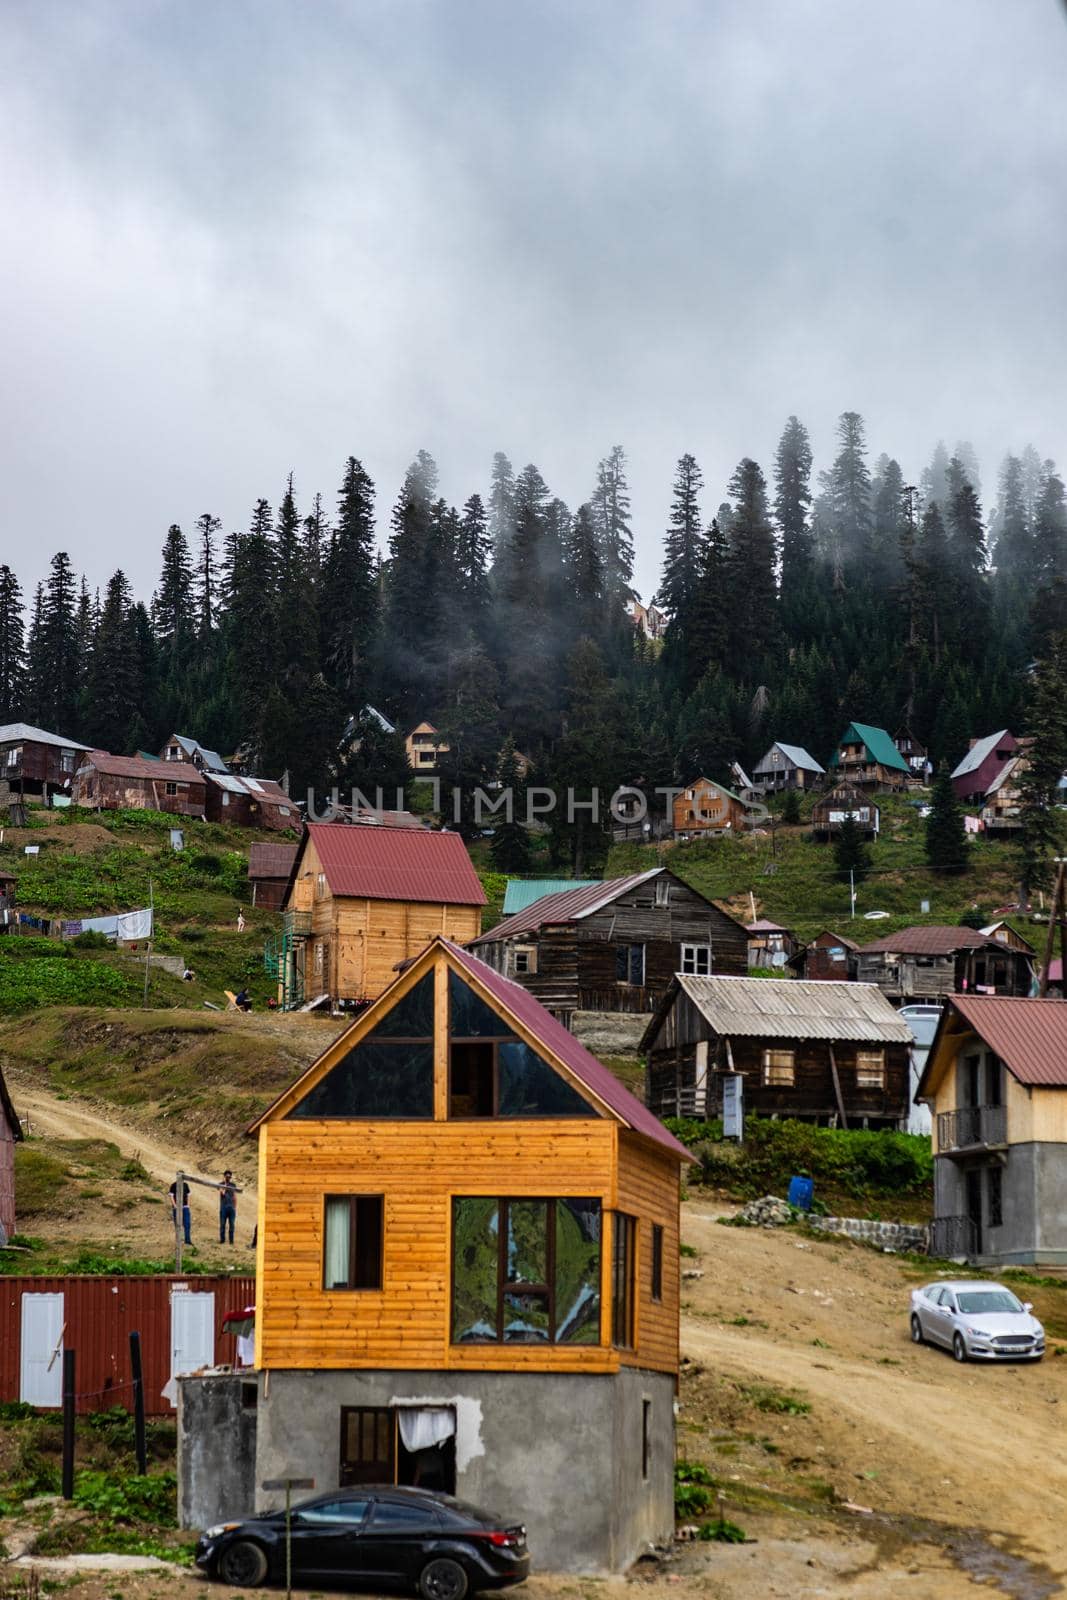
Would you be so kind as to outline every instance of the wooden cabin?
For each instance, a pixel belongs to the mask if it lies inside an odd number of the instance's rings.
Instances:
[[[856,976],[856,954],[859,948],[856,942],[825,928],[812,940],[789,958],[787,965],[795,977],[809,981],[854,981]]]
[[[971,992],[1017,996],[1029,994],[1035,976],[1030,956],[972,928],[931,924],[907,928],[860,947],[856,953],[856,975],[861,982],[874,983],[894,1002],[942,998],[955,993]]]
[[[647,1029],[640,1047],[646,1058],[646,1102],[657,1115],[713,1119],[722,1113],[724,1078],[742,1074],[745,1114],[785,1117],[843,1127],[896,1128],[904,1126],[908,1111],[910,1030],[874,986],[853,983],[827,984],[791,980],[721,977],[700,978],[678,974]]]
[[[189,736],[175,734],[168,739],[159,753],[161,759],[174,762],[190,764],[207,773],[225,774],[228,770],[227,764],[218,753],[203,746],[195,739]]]
[[[73,801],[79,806],[96,810],[145,809],[185,816],[204,818],[206,809],[206,776],[191,763],[168,762],[142,757],[115,756],[103,751],[92,751],[85,755],[74,776]]]
[[[252,893],[252,903],[256,908],[276,911],[281,910],[299,846],[295,843],[253,842],[249,848],[248,878]]]
[[[776,741],[753,768],[752,785],[757,792],[765,796],[789,789],[804,791],[815,785],[826,775],[821,765],[802,747]]]
[[[444,735],[430,722],[422,721],[405,737],[404,743],[409,764],[414,773],[422,772],[431,773],[436,770],[441,756],[449,753],[450,747]]]
[[[1036,947],[1005,920],[998,920],[978,930],[986,938],[992,939],[1010,949],[1024,953],[1032,960],[1036,957]]]
[[[748,939],[748,967],[753,968],[784,968],[797,949],[797,941],[792,931],[768,919],[759,919],[746,925]]]
[[[853,721],[845,730],[831,759],[830,766],[836,779],[842,779],[861,790],[901,790],[912,775],[908,764],[885,729]]]
[[[1067,1266],[1067,1229],[1063,1201],[1067,1176],[1067,1007],[1062,1000],[968,995],[953,995],[946,1003],[917,1092],[933,1109],[934,1217],[931,1229],[931,1254],[951,1258],[963,1256],[985,1265]]]
[[[750,807],[737,793],[702,776],[695,780],[673,799],[672,830],[674,838],[689,839],[711,834],[742,831],[750,820]]]
[[[15,1145],[23,1139],[23,1132],[0,1067],[0,1243],[7,1242],[16,1231],[15,1194]]]
[[[679,1180],[689,1152],[524,989],[446,939],[435,938],[252,1127],[260,1143],[255,1339],[259,1394],[255,1482],[296,1475],[314,1478],[316,1489],[386,1482],[434,1487],[522,1516],[536,1569],[622,1572],[645,1547],[673,1536],[674,1402],[679,1360]]]
[[[1019,742],[1007,728],[984,737],[971,739],[968,751],[952,772],[951,777],[957,799],[966,804],[980,804],[1019,748]]]
[[[870,796],[849,784],[839,784],[814,803],[811,814],[812,838],[817,842],[829,842],[836,836],[845,820],[850,817],[855,821],[866,839],[877,838],[880,827],[880,809]]]
[[[19,722],[0,726],[0,808],[30,797],[47,801],[53,793],[71,795],[76,770],[87,748],[85,744],[24,723]]]
[[[905,762],[914,781],[920,785],[926,782],[931,774],[927,748],[916,738],[906,725],[894,735],[893,742],[899,754]]]
[[[540,898],[473,941],[473,948],[496,971],[516,979],[569,1027],[577,1013],[600,1012],[645,1013],[655,1009],[675,973],[746,972],[748,935],[739,922],[665,868],[657,868]]]
[[[285,894],[283,932],[275,960],[280,984],[279,1001],[285,1010],[323,997],[335,1007],[358,1005],[377,997],[392,981],[398,964],[408,960],[438,933],[465,942],[477,937],[486,896],[459,834],[418,829],[327,823],[308,825],[300,843]]]
[[[1019,781],[1029,765],[1024,756],[1014,756],[1007,761],[994,778],[983,798],[979,818],[983,831],[991,837],[1010,837],[1018,832],[1021,827],[1022,794]]]
[[[298,831],[303,827],[302,819],[294,803],[276,781],[205,771],[206,789],[206,815],[208,821],[275,831]]]

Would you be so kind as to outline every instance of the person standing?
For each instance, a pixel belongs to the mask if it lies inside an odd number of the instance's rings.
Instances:
[[[183,1181],[182,1214],[182,1221],[185,1245],[191,1244],[191,1220],[190,1197],[191,1192],[188,1183]],[[177,1179],[170,1184],[169,1191],[172,1215],[172,1227],[176,1225],[177,1195]]]
[[[227,1242],[226,1234],[228,1229],[228,1243],[233,1246],[236,1217],[236,1203],[237,1191],[232,1179],[232,1173],[228,1168],[224,1173],[222,1182],[219,1186],[220,1207],[219,1218],[219,1241],[221,1245]]]

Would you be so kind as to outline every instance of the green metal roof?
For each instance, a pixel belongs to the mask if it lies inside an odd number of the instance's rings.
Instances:
[[[839,746],[853,742],[863,743],[872,760],[881,765],[910,774],[908,765],[897,749],[891,737],[885,729],[852,721],[839,741]],[[840,766],[839,755],[836,750],[831,760],[831,766]]]
[[[506,886],[502,915],[506,917],[523,910],[541,898],[594,884],[600,880],[554,879],[510,879]]]

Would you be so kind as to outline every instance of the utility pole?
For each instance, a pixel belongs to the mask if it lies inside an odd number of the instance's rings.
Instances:
[[[850,920],[854,920],[856,911],[856,895],[854,873],[854,869],[850,868],[849,874],[850,882]]]

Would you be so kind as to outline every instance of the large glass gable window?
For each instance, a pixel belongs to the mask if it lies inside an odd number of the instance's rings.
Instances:
[[[458,1197],[453,1200],[452,1338],[454,1343],[561,1343],[598,1344],[600,1340],[600,1262],[601,1206],[599,1199],[499,1199],[487,1197]]]
[[[433,975],[431,971],[400,1000],[368,1035],[352,1048],[288,1114],[294,1118],[398,1119],[433,1118],[434,1105],[433,1070]]]
[[[486,1117],[595,1116],[593,1108],[562,1075],[513,1032],[507,1022],[494,1011],[454,972],[449,973],[450,1062],[449,1113],[451,1118]]]

